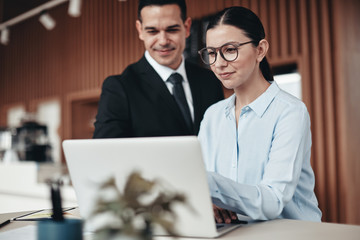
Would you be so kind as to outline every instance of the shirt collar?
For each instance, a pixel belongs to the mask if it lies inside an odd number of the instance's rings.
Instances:
[[[235,105],[235,94],[231,95],[231,96],[227,98],[227,103],[225,109],[225,114],[227,118],[231,118],[231,114],[230,116],[232,109],[234,109]]]
[[[275,81],[273,81],[266,91],[262,94],[256,99],[251,103],[248,106],[260,117],[262,117],[266,110],[280,90],[280,89]]]
[[[266,91],[262,94],[256,99],[248,105],[243,108],[249,107],[260,117],[262,117],[268,107],[280,90],[280,89],[275,81],[273,81]],[[225,113],[226,117],[229,117],[231,113],[232,109],[234,109],[235,105],[235,94],[233,94],[227,99],[227,103],[225,109]]]
[[[186,83],[187,81],[185,66],[184,62],[183,60],[178,68],[179,69],[174,70],[168,67],[162,65],[155,61],[151,56],[148,51],[145,51],[145,57],[146,59],[149,63],[155,70],[157,72],[164,82],[166,82],[166,81],[172,73],[176,72],[180,74],[183,78]],[[182,60],[183,58],[184,60],[184,56],[182,56]]]

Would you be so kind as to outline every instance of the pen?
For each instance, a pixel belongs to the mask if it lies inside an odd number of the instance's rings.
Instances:
[[[49,210],[44,209],[46,210],[40,210],[28,213],[14,218],[10,219],[11,223],[13,221],[34,221],[49,220],[49,217],[53,218],[53,213],[51,212],[43,214],[42,212],[47,211]],[[68,207],[61,210],[63,211],[61,212],[65,213],[72,210],[76,209],[78,207]],[[39,217],[35,215],[39,214]],[[30,218],[26,218],[29,216],[30,216]]]
[[[37,213],[42,211],[44,210],[38,210],[36,211],[35,211],[21,215],[21,216],[16,217],[12,219],[9,220],[14,221],[15,221],[19,219],[20,218],[21,218]]]
[[[9,219],[4,222],[0,224],[0,228],[4,227],[5,226],[11,222],[11,219]]]
[[[39,212],[43,210],[37,210],[39,211],[35,211],[28,213],[25,214],[14,218],[9,219],[1,223],[0,224],[0,228],[4,227],[5,226],[13,221],[16,221],[18,217],[19,218],[23,217]]]
[[[62,208],[60,190],[60,182],[59,181],[51,183],[51,197],[53,209],[53,213],[52,217],[54,221],[62,221],[64,220]]]

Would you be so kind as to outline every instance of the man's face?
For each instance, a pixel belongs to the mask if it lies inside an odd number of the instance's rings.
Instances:
[[[185,48],[186,38],[190,35],[191,19],[189,18],[184,22],[182,21],[180,7],[175,4],[167,4],[169,5],[157,6],[150,6],[144,7],[141,11],[142,23],[138,19],[136,22],[136,27],[139,34],[139,38],[144,42],[145,48],[150,54],[152,58],[162,65],[174,69],[178,68],[182,59],[182,54]]]

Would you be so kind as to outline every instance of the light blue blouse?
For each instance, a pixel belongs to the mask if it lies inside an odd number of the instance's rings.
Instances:
[[[205,113],[198,136],[201,143],[205,163],[208,173],[208,180],[213,202],[219,206],[247,216],[254,220],[265,220],[279,218],[285,218],[315,221],[321,221],[321,213],[314,191],[314,174],[310,164],[311,143],[310,119],[306,106],[302,101],[280,89],[274,81],[264,93],[251,103],[242,108],[237,128],[235,114],[235,94],[230,97],[211,106]]]

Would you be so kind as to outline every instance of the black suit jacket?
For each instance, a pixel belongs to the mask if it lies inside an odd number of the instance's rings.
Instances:
[[[185,68],[192,94],[194,110],[194,131],[188,129],[179,108],[164,82],[144,57],[137,62],[127,67],[121,75],[110,76],[104,81],[98,108],[98,113],[96,117],[94,138],[142,137],[161,136],[194,135],[198,133],[201,120],[206,109],[211,105],[224,98],[221,83],[210,70],[202,68],[185,60]]]

